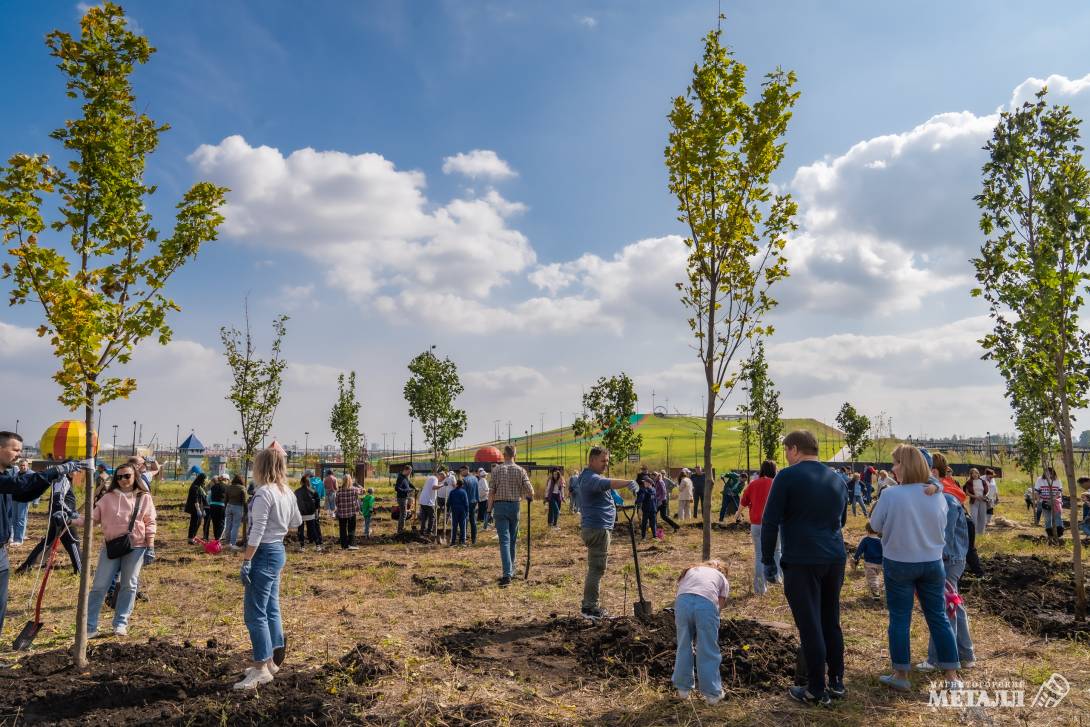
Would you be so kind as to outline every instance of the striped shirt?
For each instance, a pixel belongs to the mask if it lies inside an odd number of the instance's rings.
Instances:
[[[494,501],[518,501],[525,497],[532,497],[534,493],[533,487],[525,470],[516,464],[510,462],[494,466],[491,473],[491,483],[492,497]]]

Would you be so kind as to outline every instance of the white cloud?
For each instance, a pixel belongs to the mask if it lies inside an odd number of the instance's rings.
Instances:
[[[1031,102],[1035,100],[1035,94],[1044,87],[1048,87],[1050,97],[1071,97],[1080,95],[1090,89],[1090,74],[1077,79],[1070,79],[1065,76],[1057,74],[1053,74],[1044,79],[1032,77],[1021,83],[1014,91],[1007,110],[1016,109],[1026,102]]]
[[[460,174],[475,179],[481,178],[495,180],[502,180],[517,176],[509,165],[492,150],[476,149],[466,153],[461,153],[444,158],[442,170],[445,174]]]
[[[471,371],[464,374],[463,379],[468,390],[472,388],[491,397],[514,398],[538,393],[547,388],[549,383],[547,378],[539,371],[532,367],[521,366],[504,366],[485,371]]]
[[[583,27],[590,29],[597,27],[598,21],[594,16],[576,16],[576,22]]]
[[[425,178],[421,172],[397,170],[393,163],[374,153],[351,155],[334,151],[297,150],[285,157],[276,148],[249,145],[241,136],[230,136],[217,145],[201,145],[189,158],[201,175],[230,187],[224,229],[227,234],[256,245],[277,247],[307,255],[325,267],[329,282],[359,299],[375,294],[394,294],[406,290],[454,293],[482,298],[537,260],[525,236],[508,226],[508,218],[525,208],[505,199],[493,189],[479,197],[459,198],[437,207],[424,196]]]

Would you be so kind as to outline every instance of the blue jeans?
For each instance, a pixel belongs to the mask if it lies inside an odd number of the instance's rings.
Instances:
[[[851,501],[852,514],[856,516],[856,505],[858,504],[862,510],[864,516],[868,516],[868,511],[862,495],[853,495]]]
[[[107,555],[106,549],[102,546],[89,597],[87,631],[91,633],[97,631],[100,614],[106,596],[116,577],[120,574],[120,589],[117,596],[113,622],[113,627],[126,626],[134,606],[139,576],[146,548],[142,547],[134,548],[133,551],[118,559],[110,559]]]
[[[954,629],[959,660],[963,663],[975,660],[974,647],[969,630],[967,615],[964,605],[957,605],[955,614],[951,616],[947,611],[947,616],[952,628]],[[944,561],[946,580],[952,584],[955,590],[958,590],[958,583],[966,565],[965,561],[954,562]],[[929,640],[928,655],[928,661],[934,664],[938,657],[933,637]]]
[[[8,552],[7,548],[0,548],[0,632],[2,630],[6,614],[6,610],[8,599],[8,589],[10,570]]]
[[[516,553],[521,505],[521,501],[496,501],[493,506],[493,515],[496,529],[499,539],[499,543],[503,576],[510,578],[514,576],[515,561]]]
[[[236,545],[238,533],[244,516],[245,508],[241,505],[228,505],[226,508],[226,522],[223,533],[223,537],[228,545]]]
[[[466,530],[468,515],[468,511],[464,511],[450,510],[451,520],[450,544],[465,544],[466,540]]]
[[[364,527],[364,537],[370,537],[370,533],[371,525],[372,515],[363,515]]]
[[[245,586],[244,597],[244,620],[250,635],[254,662],[267,661],[273,657],[273,649],[284,646],[284,634],[281,619],[279,597],[280,574],[286,562],[285,548],[282,542],[260,544],[251,561],[251,583]]]
[[[710,697],[718,696],[722,691],[720,668],[722,657],[718,639],[720,616],[718,606],[702,596],[686,592],[677,597],[674,604],[677,641],[675,664],[672,680],[675,687],[680,690],[691,690],[694,685],[694,641],[696,680],[703,695]]]
[[[893,669],[907,671],[911,668],[910,645],[910,630],[914,594],[918,598],[932,638],[936,647],[936,666],[942,669],[955,669],[959,667],[958,653],[954,632],[946,616],[944,591],[945,571],[941,560],[918,563],[905,563],[884,558],[883,570],[889,619],[888,634],[890,655]]]
[[[25,540],[26,534],[29,503],[14,501],[12,504],[12,514],[13,516],[11,529],[12,531],[11,538],[12,542],[21,543]]]
[[[1088,537],[1090,537],[1090,523],[1082,522],[1079,526],[1079,530]]]
[[[755,555],[753,589],[754,594],[764,595],[768,589],[764,573],[761,538],[762,526],[750,524],[751,536],[753,542]],[[782,553],[782,541],[778,537],[775,550],[774,558],[777,568],[780,583],[783,583],[783,573],[780,567],[780,560]]]

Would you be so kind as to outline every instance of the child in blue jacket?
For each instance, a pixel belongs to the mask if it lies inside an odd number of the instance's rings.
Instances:
[[[641,478],[640,486],[636,496],[635,504],[641,515],[641,540],[646,537],[647,529],[650,525],[652,537],[657,537],[657,516],[658,504],[650,478]]]
[[[864,568],[867,584],[873,599],[877,600],[881,598],[882,568],[883,555],[880,534],[875,532],[868,521],[866,525],[867,535],[860,541],[853,557],[853,569],[857,569],[860,559],[864,561]]]

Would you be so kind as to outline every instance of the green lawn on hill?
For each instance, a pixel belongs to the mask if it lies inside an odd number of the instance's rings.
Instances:
[[[639,463],[628,463],[623,456],[615,456],[616,467],[622,470],[645,464],[653,468],[669,466],[693,466],[702,462],[704,420],[696,417],[666,417],[638,414],[629,422],[643,437]],[[587,448],[600,441],[600,436],[584,439],[576,438],[569,427],[512,439],[519,451],[519,459],[540,464],[557,464],[573,470],[582,463]],[[744,468],[746,464],[746,449],[742,440],[742,422],[716,420],[713,442],[713,463],[717,471]],[[784,432],[806,428],[818,437],[822,459],[830,458],[844,446],[841,432],[813,419],[786,419]],[[488,442],[451,451],[448,458],[452,461],[471,459],[479,446],[506,444],[505,440],[499,442]],[[755,445],[750,446],[750,468],[756,470],[762,458]],[[784,464],[781,451],[778,455],[780,465]]]

